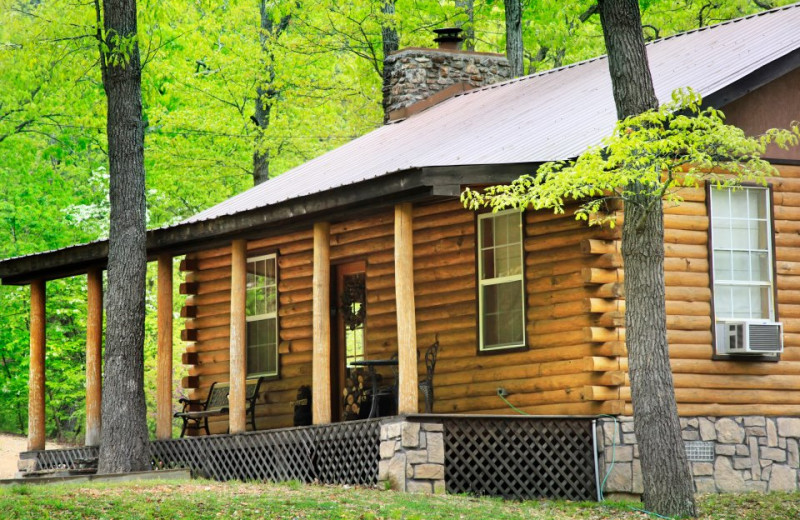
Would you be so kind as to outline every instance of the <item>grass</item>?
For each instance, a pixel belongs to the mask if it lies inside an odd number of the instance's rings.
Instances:
[[[295,482],[283,484],[222,483],[195,480],[188,482],[160,482],[76,485],[29,485],[0,488],[0,515],[4,519],[194,519],[247,518],[389,520],[426,520],[430,519],[495,520],[523,518],[529,520],[577,520],[646,519],[650,515],[632,510],[640,504],[612,503],[576,503],[552,501],[534,501],[518,502],[466,496],[422,496],[359,488],[303,485]],[[709,496],[700,499],[701,518],[705,520],[783,520],[800,518],[800,493],[775,493],[767,495],[750,494]]]

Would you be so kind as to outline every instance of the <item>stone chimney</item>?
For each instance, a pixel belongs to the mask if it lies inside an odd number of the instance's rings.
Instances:
[[[511,78],[511,69],[506,57],[501,54],[472,52],[461,50],[461,40],[459,27],[434,30],[437,35],[434,41],[438,43],[438,49],[422,48],[407,48],[392,53],[384,59],[383,104],[385,122],[403,119],[464,91],[506,80]]]

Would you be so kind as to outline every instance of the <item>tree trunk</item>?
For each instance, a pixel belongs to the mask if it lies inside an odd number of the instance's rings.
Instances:
[[[266,0],[261,0],[259,4],[260,14],[260,26],[259,37],[262,55],[261,60],[266,79],[259,81],[256,89],[255,108],[253,119],[254,123],[259,127],[255,150],[253,156],[253,174],[254,186],[269,180],[270,148],[264,144],[264,135],[269,128],[272,106],[279,93],[274,86],[275,79],[274,56],[270,47],[271,39],[279,37],[288,26],[291,20],[292,14],[284,15],[276,26],[273,20],[273,15]]]
[[[524,75],[523,64],[524,48],[523,44],[521,23],[522,19],[522,5],[521,0],[504,0],[505,7],[506,29],[506,52],[507,58],[511,66],[512,77],[518,77]]]
[[[683,444],[677,410],[666,334],[663,211],[660,201],[648,206],[655,194],[648,192],[648,188],[634,181],[626,189],[636,194],[625,203],[625,220],[622,232],[622,252],[625,269],[626,331],[634,422],[639,448],[644,490],[643,501],[646,509],[667,516],[696,516],[693,482]],[[642,32],[637,0],[606,0],[600,2],[600,12],[618,118],[635,115],[658,106],[652,83]]]
[[[456,7],[457,11],[462,11],[466,18],[465,22],[463,18],[459,17],[459,20],[456,24],[456,26],[462,28],[464,32],[464,46],[467,51],[475,51],[474,11],[474,0],[456,0]]]
[[[395,14],[395,0],[385,0],[381,9],[382,13],[386,16],[382,23],[382,37],[383,61],[381,64],[382,85],[384,94],[382,100],[384,115],[384,123],[388,122],[388,110],[386,89],[390,79],[387,75],[389,72],[383,65],[387,56],[391,53],[399,49],[399,36],[397,32],[395,24],[388,18]]]
[[[141,87],[141,68],[138,47],[134,39],[137,33],[136,0],[103,0],[105,40],[110,50],[101,54],[104,86],[108,101],[107,128],[110,175],[110,214],[106,350],[102,408],[102,439],[98,473],[117,473],[149,469],[149,453],[145,398],[143,386],[146,254],[145,245],[145,189]],[[120,51],[120,41],[128,42],[126,54]]]
[[[384,60],[390,54],[398,50],[399,48],[399,38],[394,21],[388,19],[395,14],[395,0],[385,0],[380,11],[387,17],[383,22],[382,27],[382,47]]]

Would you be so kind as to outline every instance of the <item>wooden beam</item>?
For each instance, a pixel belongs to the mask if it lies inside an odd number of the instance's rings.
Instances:
[[[230,340],[230,356],[229,429],[230,433],[240,433],[246,431],[246,404],[245,400],[246,362],[246,262],[247,248],[245,240],[233,240],[231,248],[231,277]]]
[[[28,451],[45,449],[45,332],[46,322],[45,311],[46,289],[44,280],[40,279],[31,282],[30,303],[30,350],[29,383],[28,428]]]
[[[313,294],[313,305],[312,309],[313,321],[312,394],[312,412],[313,424],[325,424],[330,423],[332,418],[330,387],[331,368],[330,307],[331,276],[330,271],[330,224],[326,222],[319,222],[314,224],[313,243],[313,274],[312,278]]]
[[[156,439],[169,439],[172,435],[172,385],[173,331],[173,264],[171,255],[160,255],[158,259],[157,304],[157,360],[156,417]]]
[[[398,400],[398,414],[411,414],[418,413],[418,384],[417,361],[416,328],[414,287],[412,208],[411,203],[402,203],[395,206],[395,235],[394,239],[395,261],[395,285],[397,316],[398,358],[398,375],[399,379]]]
[[[103,270],[98,268],[88,270],[87,277],[87,319],[86,342],[86,425],[85,446],[99,446],[101,438],[102,357],[103,305]]]

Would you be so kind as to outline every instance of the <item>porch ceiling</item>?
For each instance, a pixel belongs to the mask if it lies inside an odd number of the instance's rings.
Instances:
[[[147,252],[151,259],[161,254],[180,255],[203,249],[216,247],[235,238],[248,238],[282,233],[310,225],[314,220],[350,218],[370,210],[392,205],[398,202],[459,197],[463,185],[509,182],[521,174],[535,171],[537,164],[524,163],[504,165],[479,165],[456,167],[415,168],[382,177],[244,212],[154,229],[147,231]],[[55,250],[22,256],[0,261],[0,278],[3,285],[25,285],[36,279],[57,279],[85,273],[90,267],[106,267],[109,241],[105,239]]]

